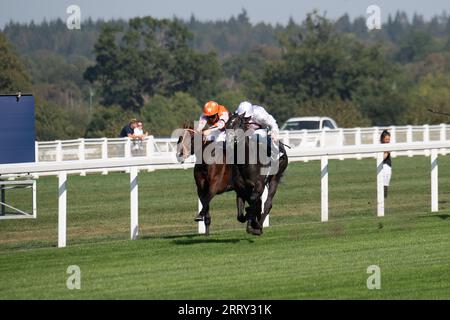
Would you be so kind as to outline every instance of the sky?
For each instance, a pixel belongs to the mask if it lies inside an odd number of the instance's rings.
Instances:
[[[45,19],[50,20],[59,17],[65,21],[69,15],[66,12],[68,5],[78,5],[81,9],[81,20],[91,17],[95,19],[126,18],[150,15],[159,18],[171,18],[175,16],[188,20],[192,14],[201,21],[210,20],[227,19],[240,13],[245,8],[252,23],[265,22],[286,24],[291,16],[295,21],[302,21],[307,13],[315,9],[332,19],[338,18],[345,13],[349,14],[352,19],[359,16],[366,16],[367,7],[374,4],[380,7],[382,21],[386,21],[388,14],[401,10],[407,12],[410,17],[415,13],[421,14],[427,19],[436,14],[441,14],[444,10],[450,15],[450,0],[313,0],[308,1],[303,0],[209,0],[0,0],[0,29],[11,20],[18,22],[40,22]]]

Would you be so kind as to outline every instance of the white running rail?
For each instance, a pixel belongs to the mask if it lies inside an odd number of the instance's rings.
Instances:
[[[169,138],[156,138],[151,136],[140,142],[133,141],[127,138],[112,138],[66,140],[47,142],[36,142],[36,149],[37,161],[42,163],[66,161],[103,160],[142,158],[153,156],[170,162],[175,159],[176,145],[177,139]],[[287,149],[288,155],[298,150],[313,150],[318,148],[352,146],[357,147],[378,144],[382,129],[388,129],[391,134],[391,143],[408,143],[421,142],[421,143],[450,141],[450,124],[437,125],[382,127],[360,128],[314,131],[284,131],[280,133],[281,140],[293,149]],[[87,172],[101,172],[106,175],[109,171],[122,170],[124,168],[98,168],[100,169],[81,170],[77,172],[83,175]],[[393,153],[393,157],[404,155],[410,156],[424,154],[429,156],[429,150],[412,151]],[[371,157],[374,155],[362,154],[335,155],[340,159]],[[318,157],[303,157],[300,161],[318,160]],[[150,163],[147,168],[141,167],[139,169],[155,170]],[[440,154],[446,154],[447,150],[443,149]],[[185,168],[180,164],[177,168]],[[40,175],[52,174],[44,172]]]

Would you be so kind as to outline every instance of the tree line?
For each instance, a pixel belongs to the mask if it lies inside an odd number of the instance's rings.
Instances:
[[[310,13],[300,24],[291,19],[287,25],[252,24],[244,11],[228,20],[202,22],[193,17],[187,21],[178,19],[134,18],[129,20],[85,21],[81,30],[68,30],[62,20],[25,24],[9,23],[0,34],[0,92],[31,91],[37,96],[37,133],[40,140],[88,137],[116,137],[121,127],[131,118],[141,118],[152,134],[168,135],[186,120],[197,119],[205,102],[214,98],[234,111],[239,102],[245,99],[267,106],[280,123],[293,116],[316,115],[331,116],[343,127],[436,123],[447,122],[447,117],[428,113],[428,107],[450,112],[450,16],[443,14],[426,21],[416,14],[410,19],[402,11],[390,17],[380,30],[368,31],[363,17],[351,21],[346,14],[334,22],[315,12]]]

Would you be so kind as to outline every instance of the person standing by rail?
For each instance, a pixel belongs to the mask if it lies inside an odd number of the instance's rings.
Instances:
[[[388,190],[390,183],[392,172],[392,165],[391,156],[390,152],[384,152],[383,169],[384,191],[384,197],[387,198],[388,196]],[[390,133],[386,130],[384,130],[381,135],[380,140],[381,144],[390,143],[390,137],[391,137]]]

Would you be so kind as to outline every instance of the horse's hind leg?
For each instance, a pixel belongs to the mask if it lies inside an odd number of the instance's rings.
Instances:
[[[205,235],[208,236],[209,234],[209,230],[211,222],[211,216],[209,212],[210,211],[208,211],[205,216],[204,218],[205,228]]]
[[[273,199],[275,195],[279,184],[281,180],[282,174],[286,168],[286,164],[284,167],[283,165],[282,171],[271,179],[269,185],[268,190],[268,194],[266,202],[264,204],[264,211],[261,217],[259,222],[262,227],[266,218],[269,214],[272,208],[272,205]]]

